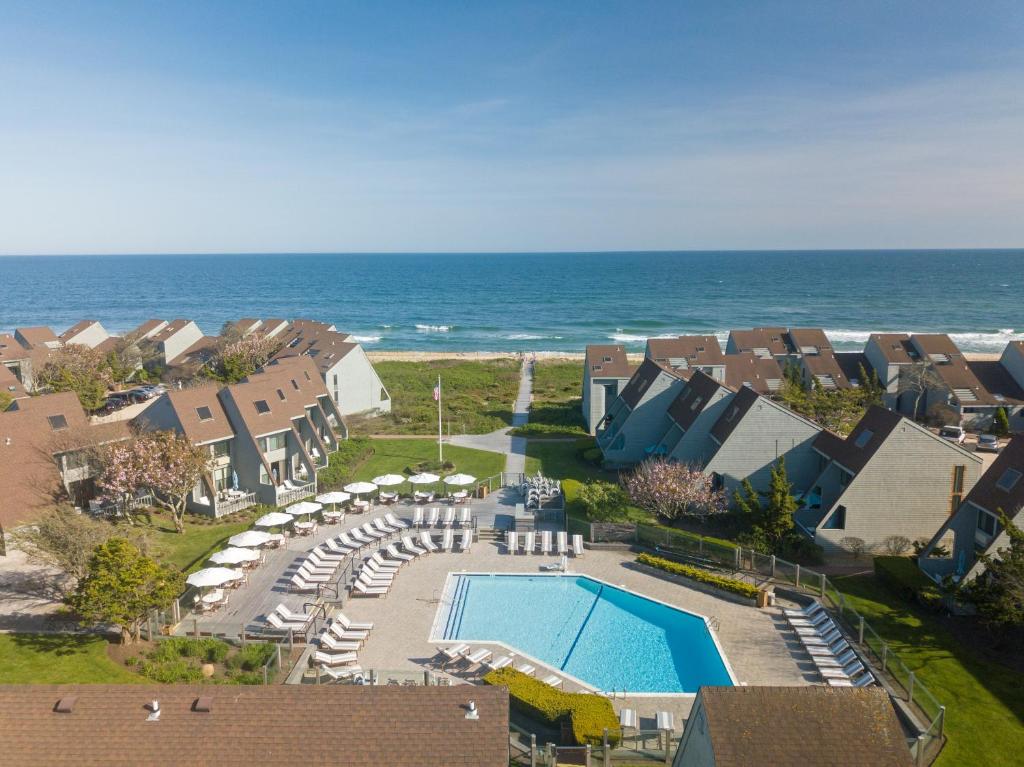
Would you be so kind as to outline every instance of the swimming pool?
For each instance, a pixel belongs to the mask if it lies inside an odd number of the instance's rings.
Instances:
[[[704,618],[589,577],[577,575],[454,574],[450,574],[433,629],[432,641],[498,642],[539,660],[599,690],[643,693],[694,694],[701,685],[731,686],[736,682]]]

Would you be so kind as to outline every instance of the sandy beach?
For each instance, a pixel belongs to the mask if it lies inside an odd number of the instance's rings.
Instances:
[[[479,361],[501,359],[518,359],[523,353],[516,352],[485,351],[469,352],[443,351],[367,351],[366,353],[371,362],[388,361],[425,361],[455,359]],[[581,361],[585,358],[582,352],[541,351],[543,352],[526,352],[525,355],[534,355],[539,359],[558,361]],[[1000,354],[994,353],[966,352],[963,357],[972,361],[999,361]],[[642,362],[644,353],[630,353],[626,355],[630,363]]]

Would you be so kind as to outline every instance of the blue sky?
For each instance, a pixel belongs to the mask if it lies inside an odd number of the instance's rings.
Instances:
[[[1024,4],[1017,2],[579,2],[527,3],[5,3],[0,28],[0,253],[674,249],[1024,246]]]

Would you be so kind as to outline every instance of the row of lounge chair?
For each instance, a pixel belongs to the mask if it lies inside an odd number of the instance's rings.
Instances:
[[[631,729],[637,732],[640,732],[639,719],[636,709],[622,708],[619,713],[619,718],[620,728],[624,730]],[[669,711],[658,711],[654,716],[656,730],[673,732],[675,729],[675,720],[674,713]]]
[[[413,527],[421,527],[430,528],[435,526],[446,527],[451,527],[456,524],[463,528],[470,526],[471,522],[471,510],[467,507],[458,510],[458,518],[456,518],[456,509],[450,507],[443,510],[443,516],[439,507],[433,507],[426,511],[423,507],[415,507],[412,523]]]
[[[832,687],[866,687],[876,681],[820,602],[816,601],[804,608],[783,610],[784,615],[809,655],[823,681]]]
[[[338,613],[329,621],[317,639],[318,649],[312,653],[312,662],[319,667],[321,671],[336,681],[352,677],[362,673],[362,667],[358,665],[358,651],[368,638],[374,624],[370,622],[361,623],[352,621],[342,613]]]
[[[383,549],[384,555],[379,550],[366,559],[357,573],[351,588],[352,596],[375,597],[386,596],[390,589],[399,570],[405,565],[419,557],[440,551],[454,551],[455,541],[454,530],[446,529],[439,545],[428,531],[420,531],[418,540],[411,535],[406,535],[401,538],[402,551],[394,544],[390,544]],[[473,541],[473,530],[464,529],[459,542],[459,551],[466,552],[470,551]]]
[[[559,530],[556,535],[556,550],[552,551],[552,531],[526,531],[520,539],[518,531],[506,531],[506,553],[513,554],[520,552],[526,554],[539,553],[545,555],[555,553],[563,555],[569,554],[569,543],[567,533]],[[573,557],[584,557],[585,551],[581,534],[574,534],[571,539]]]
[[[507,667],[511,667],[527,675],[535,676],[537,671],[536,667],[527,662],[516,663],[515,657],[506,653],[495,658],[491,650],[484,648],[473,649],[470,645],[463,643],[448,647],[440,648],[436,660],[440,662],[441,668],[445,669],[448,665],[453,664],[460,666],[464,671],[482,674],[491,671]],[[557,688],[562,687],[563,679],[555,674],[550,674],[541,680],[547,685]]]

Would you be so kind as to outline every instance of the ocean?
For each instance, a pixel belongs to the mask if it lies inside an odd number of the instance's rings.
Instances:
[[[1024,250],[922,251],[532,253],[528,254],[322,254],[0,257],[0,329],[47,324],[59,333],[80,319],[98,319],[110,332],[123,332],[150,318],[191,318],[208,334],[216,334],[225,321],[246,317],[307,317],[332,323],[353,334],[369,350],[526,351],[581,351],[587,343],[622,343],[639,352],[647,338],[691,333],[714,334],[724,341],[729,329],[767,325],[824,327],[838,349],[860,349],[871,331],[948,332],[964,351],[997,352],[1011,339],[1024,339],[1024,307],[1021,279]]]

